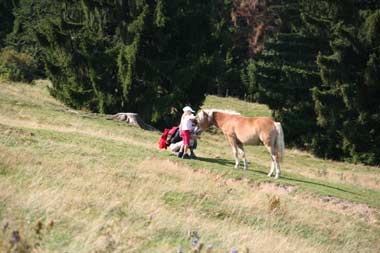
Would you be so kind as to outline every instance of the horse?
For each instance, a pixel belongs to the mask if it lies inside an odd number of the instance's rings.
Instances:
[[[238,153],[240,153],[244,162],[244,170],[248,170],[248,166],[243,144],[256,145],[261,141],[270,153],[271,157],[271,168],[268,174],[269,177],[273,176],[274,170],[276,169],[275,179],[279,178],[281,173],[280,162],[283,159],[285,146],[283,130],[281,124],[268,117],[245,117],[236,112],[223,110],[211,109],[205,109],[198,112],[196,116],[197,126],[203,131],[213,125],[222,130],[223,134],[227,139],[232,148],[235,160],[235,169],[238,169],[240,164]]]

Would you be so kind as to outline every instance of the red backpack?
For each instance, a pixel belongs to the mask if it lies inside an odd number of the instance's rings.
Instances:
[[[171,128],[167,135],[167,139],[166,137],[167,143],[170,143],[170,141],[176,132],[179,127],[177,126],[175,126]]]
[[[166,149],[167,147],[166,141],[168,133],[169,133],[170,129],[165,128],[163,132],[159,141],[159,148],[162,149]]]

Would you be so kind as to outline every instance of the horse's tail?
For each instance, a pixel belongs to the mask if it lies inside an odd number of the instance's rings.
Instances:
[[[276,141],[276,145],[278,160],[281,161],[283,160],[285,147],[284,135],[283,130],[281,124],[282,123],[276,122],[274,123],[278,134],[277,135]]]

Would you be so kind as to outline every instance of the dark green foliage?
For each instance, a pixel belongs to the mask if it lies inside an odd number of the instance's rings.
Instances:
[[[310,89],[319,85],[320,82],[318,70],[315,60],[316,55],[323,45],[321,39],[311,34],[305,32],[305,28],[301,24],[300,6],[298,1],[287,1],[287,4],[275,7],[282,24],[278,33],[265,41],[264,50],[250,61],[246,69],[242,74],[242,78],[250,95],[254,101],[267,104],[273,111],[274,117],[283,123],[287,144],[302,147],[306,147],[311,141],[313,137],[318,130],[314,120],[315,116]]]
[[[39,78],[44,77],[44,66],[41,56],[41,49],[38,44],[35,34],[35,31],[39,24],[51,10],[54,5],[48,0],[35,1],[33,0],[25,0],[21,1],[12,1],[12,8],[7,9],[11,13],[13,22],[10,24],[8,34],[4,38],[4,46],[5,46],[19,52],[25,53],[31,56],[33,63],[38,69],[33,69],[33,78]]]
[[[215,32],[220,16],[225,15],[223,0],[220,6],[214,4],[219,2],[191,1],[184,0],[173,2],[162,0],[156,2],[148,1],[90,1],[84,0],[77,4],[67,0],[55,5],[56,15],[51,15],[41,22],[37,30],[37,37],[43,49],[47,72],[54,85],[52,93],[69,105],[78,108],[86,108],[104,113],[113,113],[119,111],[139,112],[143,118],[156,124],[170,121],[177,116],[175,112],[186,104],[190,104],[195,108],[200,105],[209,87],[224,70],[227,61],[219,62],[221,57],[226,57],[228,50],[217,51],[221,36],[227,34]]]
[[[2,50],[0,65],[0,74],[12,80],[27,81],[45,75],[53,82],[51,93],[69,106],[103,113],[128,112],[137,112],[147,121],[161,127],[176,123],[182,107],[187,104],[195,108],[199,107],[207,93],[227,94],[270,105],[275,118],[282,122],[288,145],[307,149],[320,156],[337,159],[376,164],[380,164],[380,150],[376,145],[380,140],[380,43],[380,1],[372,0],[215,0],[211,1],[191,0],[82,0],[78,1],[24,0],[5,0],[0,2],[0,46]]]
[[[330,27],[331,37],[331,46],[332,52],[328,54],[319,54],[317,63],[320,67],[323,87],[313,89],[313,94],[319,125],[326,129],[326,138],[331,139],[335,145],[336,152],[327,155],[337,158],[342,158],[355,162],[361,162],[371,164],[380,164],[380,150],[378,146],[380,139],[380,103],[378,99],[380,95],[380,42],[379,38],[380,30],[380,10],[374,11],[365,10],[357,13],[356,18],[350,21],[331,23]],[[316,144],[322,146],[326,146],[324,142]]]
[[[320,156],[337,159],[341,159],[372,164],[380,164],[380,150],[377,146],[380,137],[380,104],[378,100],[380,93],[380,72],[379,68],[380,28],[379,4],[375,1],[319,1],[303,0],[301,1],[288,1],[277,8],[282,24],[281,31],[265,41],[265,49],[251,60],[242,74],[243,81],[253,100],[267,104],[273,109],[274,117],[283,123],[287,138],[287,143],[308,149]]]
[[[19,53],[11,49],[7,48],[0,51],[0,77],[13,81],[26,82],[30,83],[33,79],[37,72],[37,68],[31,56],[25,53]]]
[[[208,91],[219,96],[230,95],[239,97],[243,97],[244,93],[244,89],[241,84],[240,71],[243,65],[243,59],[248,57],[244,55],[247,53],[248,46],[245,41],[237,40],[239,30],[234,26],[231,20],[231,10],[234,0],[227,0],[225,1],[214,1],[213,12],[216,14],[211,18],[212,30],[211,39],[210,43],[212,52],[213,68],[212,67],[214,79],[210,84]]]
[[[12,30],[14,19],[14,17],[12,13],[14,6],[14,1],[10,0],[1,0],[0,3],[0,48],[4,47],[5,42],[4,41],[6,37]]]

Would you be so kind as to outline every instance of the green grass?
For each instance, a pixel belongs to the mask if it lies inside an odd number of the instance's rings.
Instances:
[[[250,103],[245,102],[236,98],[229,97],[225,98],[218,97],[211,95],[206,97],[206,99],[202,107],[204,109],[222,109],[233,110],[238,112],[245,116],[252,117],[267,116],[271,116],[271,113],[267,106],[262,104]]]
[[[191,249],[192,231],[196,231],[204,244],[214,244],[214,252],[227,252],[233,247],[242,252],[248,247],[251,251],[297,252],[380,252],[380,238],[380,173],[377,167],[350,164],[318,159],[307,153],[294,150],[286,150],[285,160],[282,167],[283,177],[277,180],[266,177],[270,164],[268,152],[262,146],[246,148],[250,171],[234,170],[231,150],[220,131],[211,131],[203,134],[197,150],[198,160],[180,160],[168,151],[157,149],[160,133],[144,131],[126,124],[109,120],[103,116],[80,111],[72,111],[49,96],[44,81],[34,86],[11,83],[0,83],[0,220],[2,224],[8,222],[11,229],[19,229],[25,241],[35,242],[34,225],[39,220],[45,221],[54,220],[55,226],[39,243],[37,251],[44,252],[174,252],[181,246],[188,253]],[[235,110],[247,116],[271,116],[266,106],[244,102],[233,98],[222,98],[208,96],[203,107]],[[9,240],[9,232],[0,232],[0,247]],[[273,209],[271,202],[274,197],[279,201]]]

